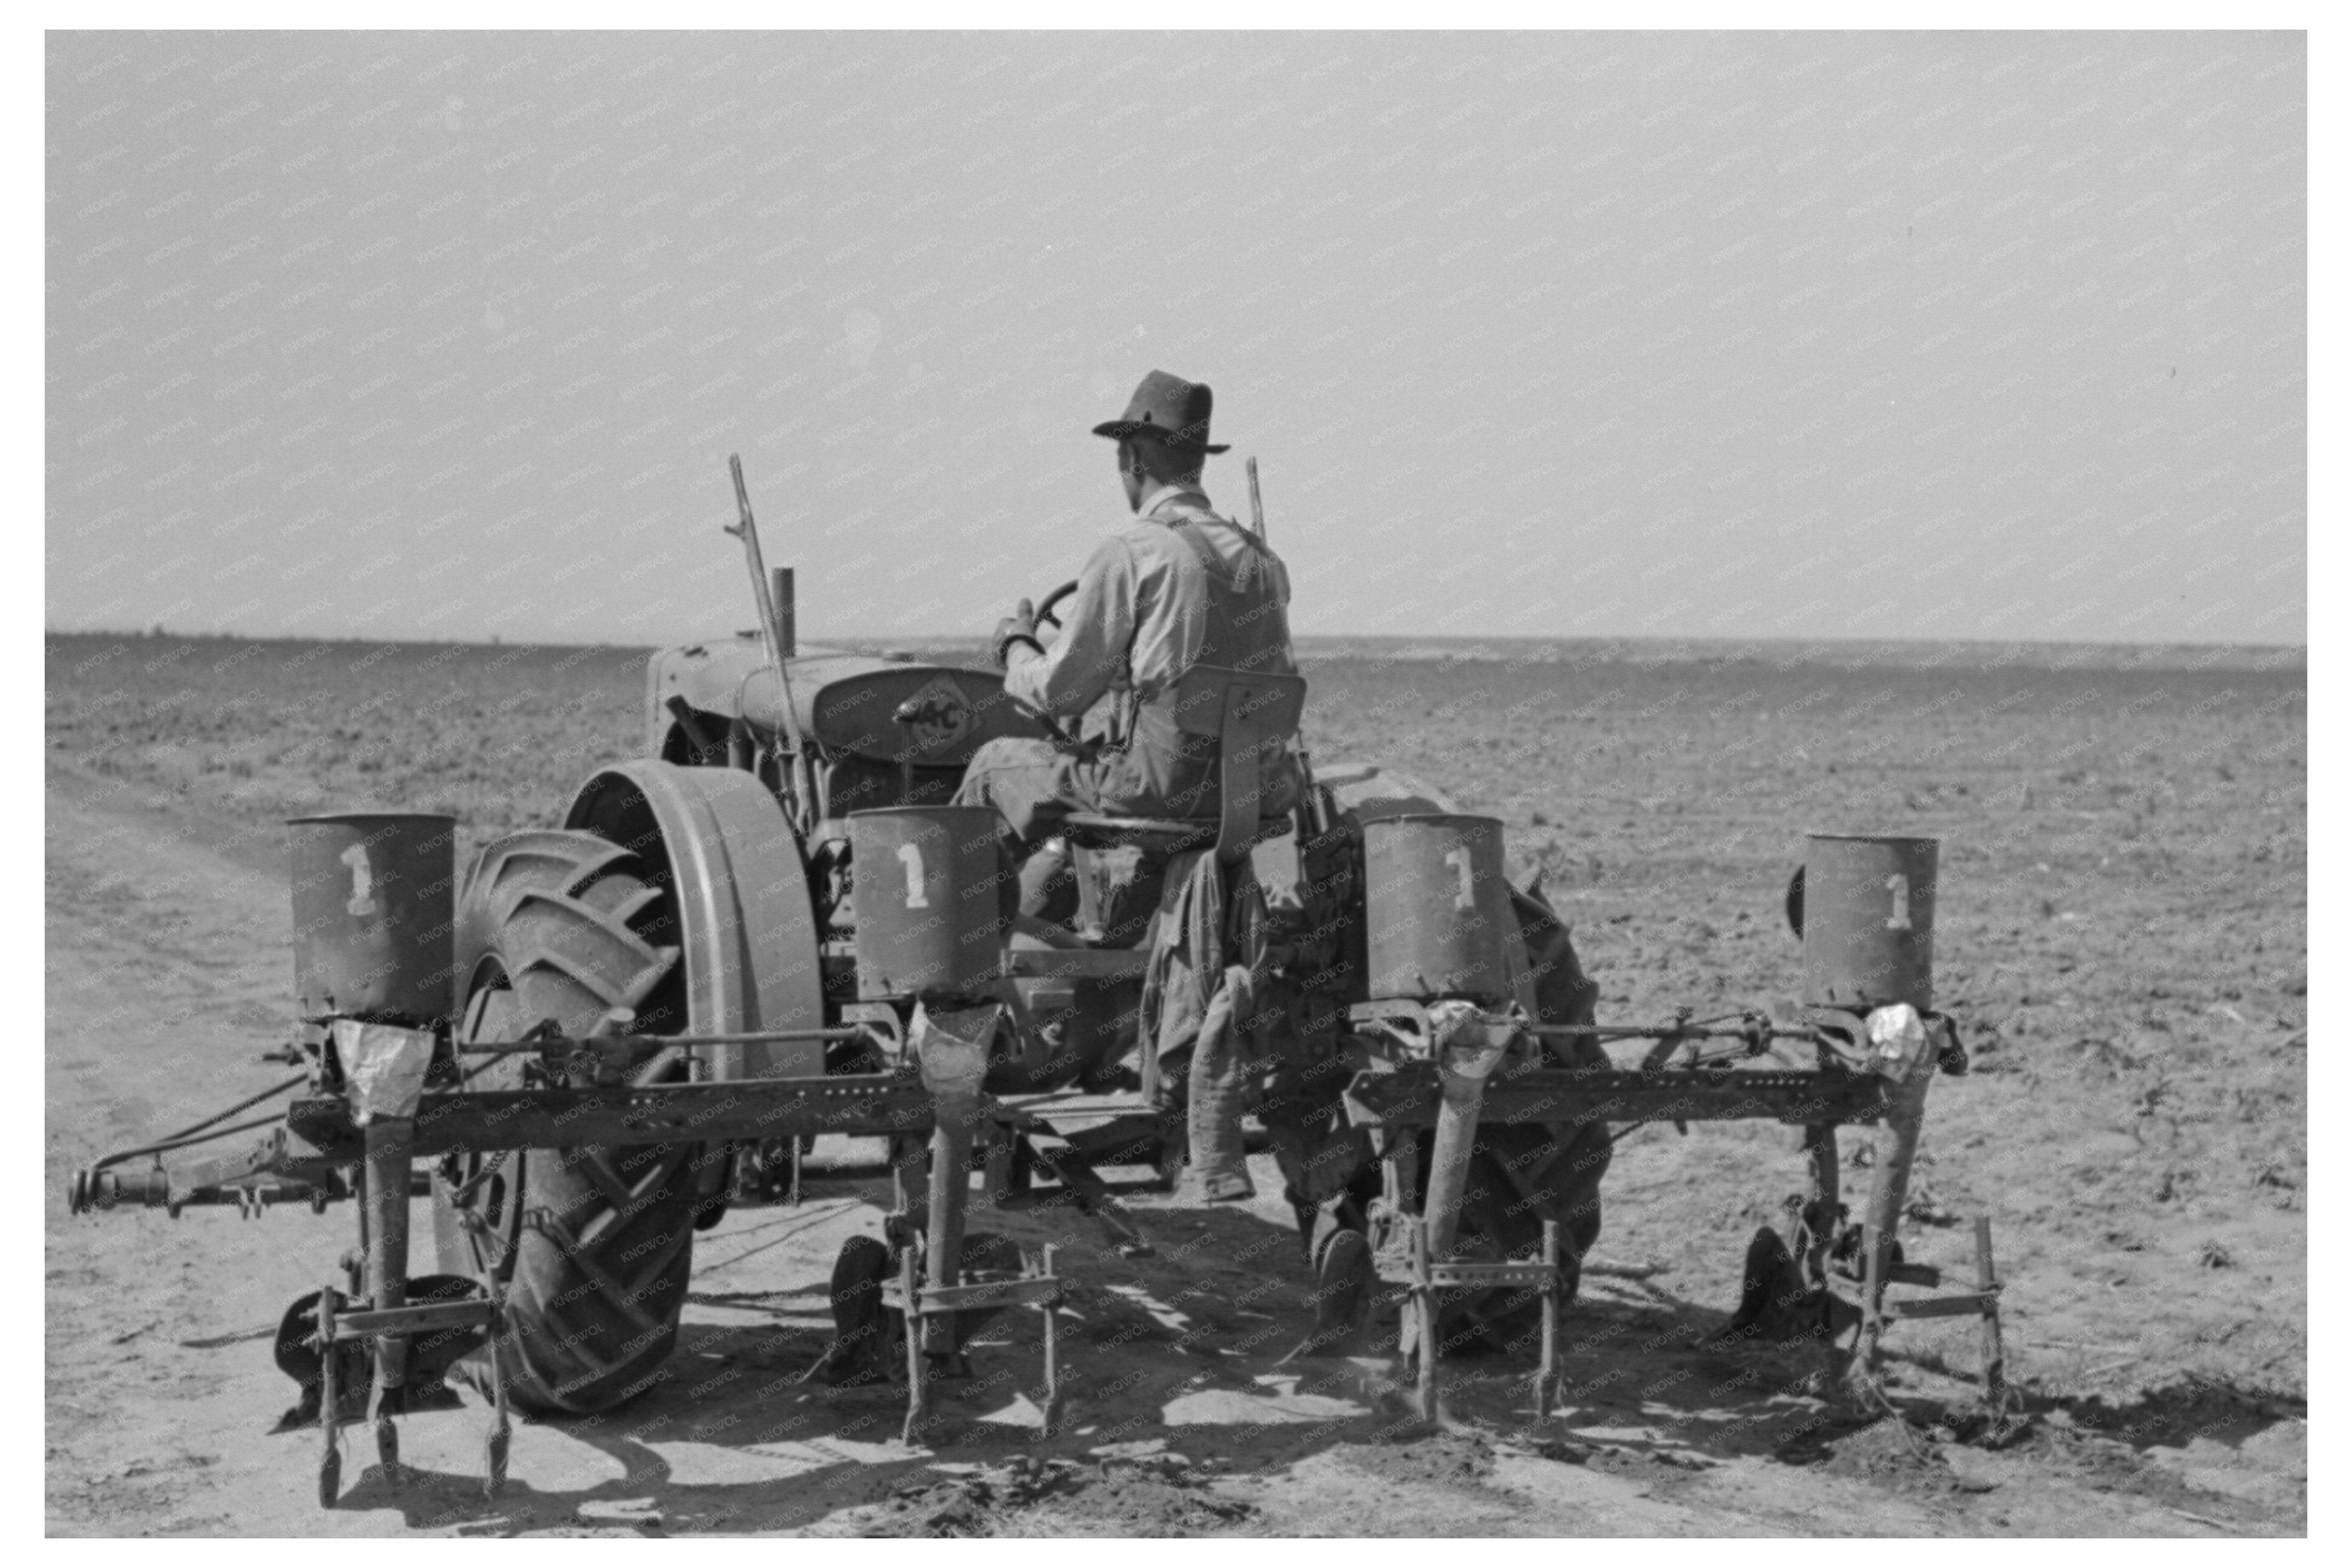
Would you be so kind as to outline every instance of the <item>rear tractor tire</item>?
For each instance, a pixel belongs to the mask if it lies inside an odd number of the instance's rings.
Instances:
[[[435,1185],[435,1224],[444,1268],[482,1278],[509,1273],[503,1363],[512,1400],[535,1414],[586,1414],[608,1409],[645,1390],[672,1349],[691,1267],[700,1145],[530,1149],[450,1156]],[[678,1032],[678,955],[668,896],[631,852],[591,834],[555,831],[523,833],[491,845],[478,859],[461,903],[458,959],[467,987],[458,1038],[461,1044],[515,1041],[547,1019],[566,1036],[586,1035],[612,1008],[635,1009],[642,1030]],[[527,1057],[460,1058],[470,1091],[522,1088]],[[685,1077],[679,1061],[656,1058],[638,1071],[640,1085]]]

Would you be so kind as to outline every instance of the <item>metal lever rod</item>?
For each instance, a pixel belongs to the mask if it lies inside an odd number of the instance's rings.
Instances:
[[[794,827],[803,835],[818,812],[805,741],[802,734],[791,689],[785,649],[786,643],[774,600],[739,455],[730,454],[730,468],[739,506],[740,523],[725,531],[743,541],[768,659],[778,675],[783,733],[788,737],[797,817]]]

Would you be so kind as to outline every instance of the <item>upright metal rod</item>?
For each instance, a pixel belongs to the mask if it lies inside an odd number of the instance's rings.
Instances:
[[[929,1234],[929,1189],[924,1175],[931,1145],[928,1138],[908,1134],[893,1138],[891,1145],[894,1213],[903,1219],[908,1249],[913,1250],[916,1234]]]
[[[1849,1388],[1867,1400],[1880,1398],[1876,1379],[1877,1356],[1887,1320],[1884,1294],[1893,1267],[1892,1252],[1907,1196],[1908,1181],[1924,1123],[1926,1097],[1935,1071],[1935,1055],[1928,1050],[1902,1076],[1888,1084],[1876,1149],[1873,1187],[1866,1205],[1864,1226],[1866,1258],[1863,1322],[1848,1372]]]
[[[1990,1217],[1981,1215],[1975,1219],[1975,1255],[1978,1290],[1986,1299],[1981,1310],[1981,1358],[1985,1400],[1990,1407],[1998,1407],[2005,1391],[2005,1364],[1996,1291],[1998,1285],[1992,1251]]]
[[[1266,529],[1260,489],[1257,459],[1252,455],[1245,463],[1254,530],[1262,540],[1265,538]]]
[[[1417,1392],[1421,1419],[1433,1427],[1439,1415],[1437,1379],[1439,1315],[1436,1291],[1431,1281],[1431,1252],[1428,1225],[1423,1218],[1411,1222],[1410,1234],[1417,1337]]]
[[[922,1348],[920,1301],[921,1290],[915,1248],[910,1243],[900,1255],[900,1283],[905,1312],[906,1368],[908,1384],[908,1410],[901,1440],[911,1448],[929,1420],[926,1360]]]
[[[787,763],[794,788],[797,831],[805,832],[818,813],[814,795],[814,777],[791,688],[789,669],[790,649],[777,610],[739,455],[730,454],[730,467],[738,501],[740,522],[725,531],[740,538],[744,545],[766,652],[779,679],[782,727],[778,748],[780,782]],[[782,756],[788,745],[789,758]]]
[[[1389,1148],[1383,1152],[1384,1195],[1393,1213],[1415,1217],[1423,1212],[1419,1180],[1419,1141],[1416,1129],[1391,1130]]]
[[[1442,1094],[1433,1142],[1431,1169],[1423,1209],[1428,1224],[1428,1246],[1433,1256],[1443,1260],[1453,1256],[1484,1095],[1485,1081],[1447,1072],[1441,1077]]]
[[[362,1162],[352,1172],[352,1198],[358,1239],[356,1250],[344,1254],[342,1260],[346,1274],[345,1294],[354,1300],[363,1298],[369,1291],[369,1260],[372,1255],[371,1200],[369,1195],[368,1166],[363,1155]]]
[[[973,1132],[970,1113],[977,1107],[938,1103],[935,1108],[936,1121],[930,1145],[929,1197],[926,1268],[928,1288],[935,1290],[958,1285]],[[924,1318],[921,1333],[925,1350],[934,1354],[950,1353],[956,1345],[956,1326],[952,1313]]]
[[[1804,1147],[1808,1156],[1808,1188],[1803,1214],[1808,1245],[1805,1255],[1798,1260],[1807,1289],[1819,1289],[1827,1283],[1826,1261],[1836,1233],[1840,1198],[1840,1174],[1836,1124],[1814,1124],[1806,1126]]]
[[[1436,1043],[1432,1052],[1439,1071],[1441,1094],[1432,1150],[1431,1168],[1423,1212],[1428,1221],[1428,1244],[1433,1257],[1442,1260],[1452,1258],[1487,1082],[1509,1046],[1510,1033],[1474,1020]]]
[[[508,1475],[511,1437],[506,1367],[499,1346],[509,1331],[509,1322],[504,1312],[504,1291],[494,1277],[488,1284],[495,1312],[488,1325],[488,1343],[493,1401],[493,1417],[486,1443],[485,1497],[495,1500],[503,1487]]]
[[[336,1374],[336,1306],[339,1286],[331,1280],[320,1289],[317,1322],[321,1355],[320,1414],[322,1441],[318,1479],[318,1495],[321,1508],[334,1508],[340,1492],[341,1460],[338,1416],[341,1393]]]
[[[932,1009],[918,1001],[908,1030],[922,1082],[931,1100],[934,1122],[931,1138],[925,1271],[929,1289],[945,1289],[958,1284],[974,1129],[983,1110],[982,1091],[989,1049],[1003,1021],[1002,1004]],[[930,1354],[951,1354],[959,1339],[952,1313],[925,1318],[919,1331],[910,1320],[909,1332]]]
[[[1542,1255],[1547,1272],[1543,1292],[1539,1364],[1537,1377],[1536,1401],[1538,1417],[1549,1417],[1553,1410],[1558,1375],[1558,1338],[1560,1290],[1559,1273],[1560,1256],[1559,1225],[1556,1219],[1544,1220]]]
[[[796,595],[794,569],[790,567],[771,568],[771,601],[774,613],[779,650],[782,657],[789,659],[796,656]]]
[[[413,1118],[379,1116],[371,1119],[365,1129],[368,1207],[373,1212],[367,1258],[370,1308],[381,1312],[405,1306],[409,1255],[410,1172],[415,1131]],[[387,1485],[399,1484],[397,1434],[391,1416],[404,1380],[407,1346],[406,1334],[390,1332],[375,1336],[375,1374],[371,1403],[379,1456]]]
[[[1041,1407],[1041,1436],[1050,1438],[1055,1436],[1060,1414],[1058,1338],[1058,1302],[1053,1299],[1043,1303],[1043,1396]],[[1056,1247],[1049,1242],[1042,1249],[1041,1274],[1050,1279],[1055,1273]]]

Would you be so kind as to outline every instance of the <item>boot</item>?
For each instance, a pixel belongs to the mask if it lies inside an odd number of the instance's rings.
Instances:
[[[1316,1249],[1315,1328],[1286,1358],[1351,1354],[1369,1318],[1376,1276],[1370,1247],[1361,1231],[1339,1228],[1325,1237]]]

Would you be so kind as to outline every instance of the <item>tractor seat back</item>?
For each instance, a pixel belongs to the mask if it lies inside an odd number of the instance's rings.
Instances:
[[[1222,666],[1195,664],[1171,684],[1172,708],[1179,728],[1187,735],[1216,737],[1219,743],[1219,815],[1216,819],[1172,820],[1079,812],[1066,819],[1064,831],[1076,843],[1094,849],[1132,845],[1164,854],[1213,845],[1218,861],[1229,863],[1244,856],[1254,845],[1292,831],[1288,814],[1260,818],[1257,807],[1263,794],[1266,755],[1298,732],[1307,685],[1298,675],[1250,673]]]

